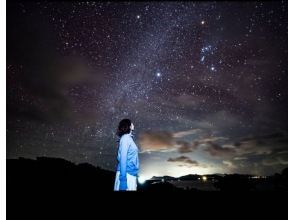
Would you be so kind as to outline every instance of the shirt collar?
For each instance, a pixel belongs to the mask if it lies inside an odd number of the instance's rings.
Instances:
[[[132,138],[134,136],[132,132],[132,131],[127,135],[130,135]]]
[[[128,136],[134,137],[134,135],[131,131],[130,133],[125,134],[128,135],[130,135]],[[119,137],[117,141],[119,142],[119,141],[121,137]]]

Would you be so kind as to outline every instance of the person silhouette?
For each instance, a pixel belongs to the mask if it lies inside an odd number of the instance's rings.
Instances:
[[[116,134],[117,134],[119,138],[118,142],[117,163],[115,180],[114,187],[114,191],[137,191],[137,180],[139,168],[138,148],[133,139],[134,124],[132,123],[130,119],[122,119],[119,123]]]

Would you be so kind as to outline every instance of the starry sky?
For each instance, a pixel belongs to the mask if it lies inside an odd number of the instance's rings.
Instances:
[[[7,158],[34,158],[41,156],[64,158],[75,163],[88,163],[110,170],[115,170],[118,138],[115,134],[119,121],[124,118],[130,118],[135,125],[134,139],[140,150],[140,175],[146,178],[162,175],[179,176],[189,174],[234,173],[247,173],[259,175],[271,175],[288,166],[288,10],[287,1],[267,2],[62,2],[9,2],[7,4],[7,72],[6,76],[7,94]]]

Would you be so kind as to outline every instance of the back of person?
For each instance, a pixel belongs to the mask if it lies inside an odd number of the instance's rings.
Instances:
[[[117,134],[120,138],[119,141],[117,157],[118,164],[117,164],[115,181],[114,186],[114,191],[124,190],[133,191],[137,190],[137,178],[139,169],[139,165],[138,148],[133,139],[132,131],[134,130],[134,126],[129,119],[123,119],[119,124]]]

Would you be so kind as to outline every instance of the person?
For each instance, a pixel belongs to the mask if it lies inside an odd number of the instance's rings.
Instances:
[[[133,139],[134,124],[132,123],[130,119],[122,119],[119,123],[116,134],[117,134],[119,138],[118,140],[119,144],[118,145],[117,160],[116,177],[115,175],[114,191],[137,191],[137,180],[139,168],[138,148]]]

